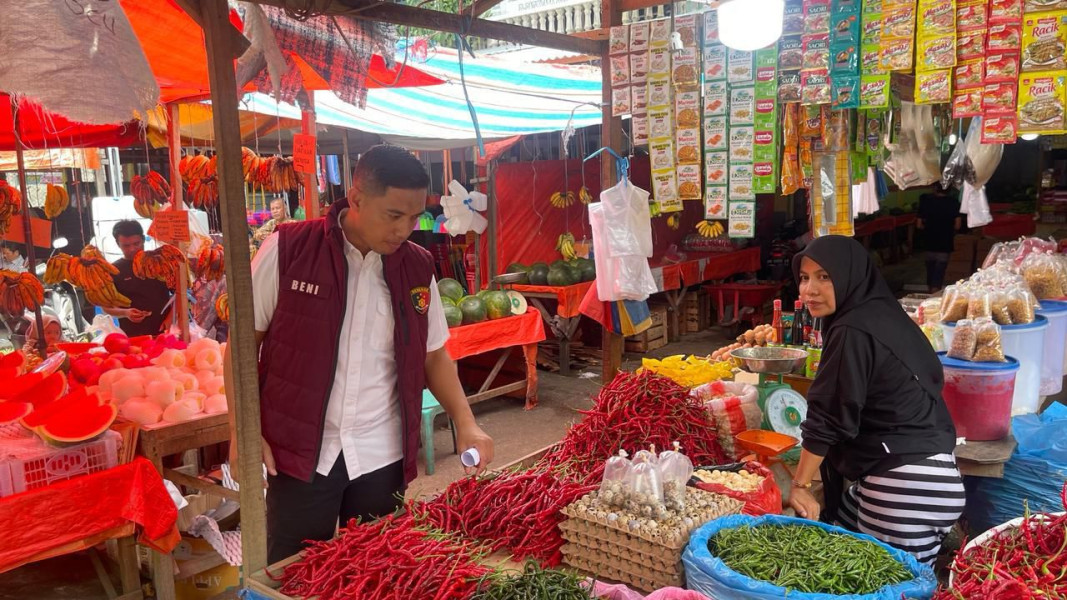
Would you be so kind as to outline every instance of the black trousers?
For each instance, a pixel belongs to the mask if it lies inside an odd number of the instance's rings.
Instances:
[[[282,474],[268,477],[268,487],[266,496],[268,557],[269,565],[296,554],[309,544],[305,542],[330,540],[334,535],[339,521],[344,527],[352,517],[367,521],[392,514],[402,505],[404,485],[402,460],[349,481],[342,452],[327,477],[315,473],[310,483]]]

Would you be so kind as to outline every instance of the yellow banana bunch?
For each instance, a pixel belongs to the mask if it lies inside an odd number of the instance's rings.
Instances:
[[[574,192],[555,192],[550,198],[550,202],[553,207],[562,209],[572,205],[576,199]]]
[[[47,184],[46,189],[46,197],[44,205],[44,212],[47,219],[54,219],[69,207],[69,196],[65,187],[51,184]]]
[[[562,255],[565,260],[572,260],[577,258],[577,253],[574,247],[575,240],[573,234],[569,233],[561,234],[557,240],[556,249]]]
[[[139,175],[132,177],[130,185],[131,194],[135,199],[135,203],[154,204],[162,205],[169,202],[172,192],[169,182],[165,179],[158,172],[150,171],[144,176]]]
[[[0,235],[6,234],[10,224],[11,217],[21,213],[22,201],[22,197],[19,189],[10,186],[4,179],[0,178]]]
[[[723,234],[725,230],[721,222],[717,221],[710,222],[706,220],[697,222],[696,229],[701,236],[708,238],[714,238]]]
[[[29,273],[20,273],[3,269],[0,273],[0,310],[9,315],[21,317],[25,311],[38,309],[44,301],[44,291],[42,286],[35,276]]]
[[[680,225],[680,219],[677,214],[673,214],[668,217],[667,223],[671,230],[675,230],[679,229]]]
[[[118,273],[118,269],[106,261],[98,249],[92,246],[87,246],[78,257],[63,253],[57,254],[48,260],[44,277],[44,282],[50,285],[66,280],[83,290],[88,300],[95,305],[109,307],[126,307],[130,305],[130,299],[119,293],[114,284],[113,276]]]
[[[582,186],[579,191],[579,199],[581,203],[587,205],[591,203],[593,199],[587,187]]]
[[[170,290],[177,290],[180,273],[180,269],[187,268],[187,261],[185,256],[180,250],[173,246],[165,244],[154,250],[137,252],[133,260],[133,274],[142,279],[151,278],[164,282]]]

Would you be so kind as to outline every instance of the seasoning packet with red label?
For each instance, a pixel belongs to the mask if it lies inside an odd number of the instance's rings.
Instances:
[[[1020,69],[1020,58],[1018,53],[1005,53],[1003,54],[991,54],[985,58],[985,83],[1014,82],[1018,80]]]
[[[986,41],[987,31],[985,28],[967,32],[961,32],[958,36],[956,48],[957,58],[960,61],[965,61],[980,58],[984,56],[986,51]]]
[[[705,46],[720,43],[719,35],[718,14],[718,10],[709,10],[704,13],[704,21],[703,36]],[[787,9],[788,12],[788,4]]]
[[[831,101],[831,85],[828,70],[826,69],[801,70],[801,103],[805,105],[814,105],[829,104]]]
[[[983,87],[985,79],[984,61],[980,59],[964,62],[955,67],[954,72],[954,88],[957,90],[964,90],[979,89]]]
[[[988,19],[988,8],[986,0],[967,0],[969,1],[960,2],[957,8],[956,25],[958,32],[972,31],[979,29],[987,29],[989,24]]]
[[[982,128],[981,142],[985,144],[1015,144],[1018,135],[1016,115],[988,117],[983,119]]]
[[[952,112],[953,118],[962,118],[982,115],[982,101],[983,93],[982,89],[974,89],[957,92],[953,95]]]
[[[804,33],[809,35],[822,34],[829,34],[831,23],[830,4],[829,0],[805,0],[803,7],[804,19]]]
[[[916,69],[920,71],[948,69],[956,65],[956,42],[955,35],[951,34],[937,37],[920,37],[919,44],[917,52],[919,56]]]
[[[989,20],[990,24],[1001,23],[1016,24],[1020,23],[1023,17],[1023,0],[990,0],[989,5]]]
[[[802,68],[807,69],[822,69],[829,68],[830,64],[829,34],[820,34],[816,35],[804,36],[802,41],[803,47],[803,61]]]
[[[1025,0],[1024,7],[1024,11],[1026,14],[1038,12],[1058,10],[1067,10],[1067,0]]]
[[[956,34],[956,8],[953,0],[931,0],[926,3],[920,3],[920,11],[918,17],[918,30],[926,35],[935,35]]]
[[[919,72],[916,75],[915,104],[930,104],[947,103],[951,101],[951,69]]]
[[[888,106],[890,98],[890,75],[877,75],[875,76],[865,76],[861,77],[860,90],[860,98],[859,107],[866,109],[882,108]]]
[[[1027,73],[1019,79],[1018,124],[1018,132],[1025,133],[1059,134],[1065,132],[1065,103],[1067,99],[1067,75],[1063,71],[1055,72]]]
[[[1022,30],[1021,25],[1015,25],[999,24],[990,26],[986,48],[990,52],[1020,51],[1022,43]]]
[[[881,65],[883,70],[887,72],[896,71],[907,71],[911,70],[913,65],[914,41],[912,38],[883,38],[881,45]]]
[[[984,86],[982,104],[983,113],[987,116],[1006,115],[1015,115],[1015,111],[1017,94],[1017,83],[1011,82],[1003,82]]]
[[[1067,10],[1027,15],[1023,22],[1022,37],[1022,61],[1021,70],[1025,72],[1035,71],[1058,70],[1067,68],[1065,53],[1067,49]]]

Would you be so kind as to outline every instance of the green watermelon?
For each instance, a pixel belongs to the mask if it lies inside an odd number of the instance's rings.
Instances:
[[[586,259],[579,259],[579,269],[581,274],[580,281],[586,282],[595,280],[596,276],[595,264],[592,260]]]
[[[443,306],[447,307],[448,306],[456,306],[456,302],[452,298],[441,295],[440,298]]]
[[[483,299],[486,306],[489,319],[498,319],[511,316],[512,310],[511,301],[504,292],[498,291],[490,291]]]
[[[551,268],[548,273],[547,279],[550,286],[567,286],[572,285],[578,281],[571,269],[565,265]]]
[[[448,327],[450,328],[460,326],[463,320],[463,312],[453,303],[444,305],[444,313]]]
[[[447,297],[458,303],[465,295],[464,287],[455,279],[447,278],[439,281],[438,286],[439,292],[442,298]]]
[[[487,294],[491,292],[493,290],[487,289],[478,292],[474,295],[476,296],[484,301]]]
[[[582,281],[582,272],[580,268],[576,266],[568,266],[564,269],[570,273],[571,285],[577,284]]]
[[[507,274],[518,273],[523,275],[523,278],[518,281],[519,284],[525,284],[529,283],[528,273],[531,268],[519,263],[513,263],[507,267],[506,272]]]
[[[568,266],[568,262],[567,262],[563,260],[557,260],[550,264],[550,269],[555,269],[564,267]]]
[[[465,325],[481,322],[487,320],[487,309],[484,301],[476,296],[466,296],[458,303],[458,307],[462,313],[462,323]]]
[[[548,278],[549,269],[548,265],[542,262],[538,262],[531,266],[528,272],[528,277],[530,284],[543,286],[548,284],[547,278]]]

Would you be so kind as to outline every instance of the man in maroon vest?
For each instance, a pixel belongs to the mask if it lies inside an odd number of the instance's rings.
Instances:
[[[423,387],[428,387],[456,424],[458,446],[478,449],[481,469],[493,459],[493,442],[477,425],[458,379],[456,367],[444,347],[448,333],[429,252],[406,240],[424,211],[429,179],[420,161],[401,147],[381,145],[371,149],[359,159],[347,202],[336,202],[324,219],[282,225],[261,246],[252,265],[256,338],[260,348],[260,395],[264,460],[268,473],[267,506],[268,558],[271,564],[299,552],[305,540],[331,539],[339,518],[342,525],[352,518],[373,519],[396,511],[406,487],[416,476]]]

